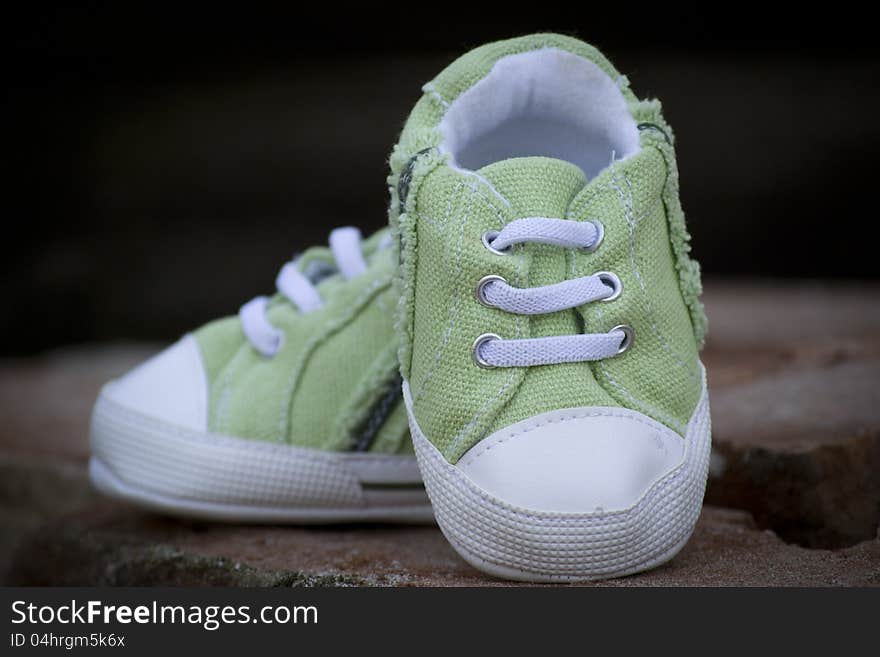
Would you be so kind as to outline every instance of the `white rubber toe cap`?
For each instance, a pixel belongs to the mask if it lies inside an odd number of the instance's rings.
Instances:
[[[102,391],[102,396],[119,405],[179,427],[197,431],[207,431],[207,414],[208,386],[199,347],[196,340],[189,334],[179,341],[118,379],[107,384]]]
[[[586,407],[560,410],[539,415],[494,433],[477,444],[459,460],[457,467],[482,489],[509,504],[539,511],[586,513],[624,510],[634,506],[651,486],[682,463],[685,452],[684,439],[668,428],[637,412],[620,408]]]

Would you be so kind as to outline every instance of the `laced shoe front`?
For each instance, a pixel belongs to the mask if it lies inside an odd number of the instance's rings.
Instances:
[[[689,258],[688,237],[678,197],[678,179],[671,133],[656,101],[639,101],[607,60],[593,48],[567,36],[537,35],[486,45],[458,59],[423,89],[391,158],[391,220],[399,243],[398,320],[404,393],[417,456],[438,522],[455,549],[474,566],[497,576],[534,581],[579,580],[626,575],[669,560],[685,544],[699,515],[708,467],[710,423],[704,371],[697,354],[705,329],[697,264]]]
[[[357,229],[344,227],[331,233],[330,248],[312,248],[283,267],[276,281],[278,294],[258,297],[243,305],[238,315],[209,323],[103,389],[92,413],[90,475],[96,487],[107,494],[168,513],[225,520],[272,522],[431,521],[432,515],[413,454],[401,397],[391,313],[394,305],[391,283],[395,264],[387,228],[363,242]]]

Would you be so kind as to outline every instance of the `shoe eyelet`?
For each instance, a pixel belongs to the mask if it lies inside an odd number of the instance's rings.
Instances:
[[[603,242],[605,234],[604,226],[600,220],[594,220],[590,222],[596,227],[598,235],[594,243],[589,247],[585,247],[581,249],[582,252],[587,254],[595,252]]]
[[[621,295],[623,290],[623,286],[622,282],[618,276],[612,272],[602,271],[595,273],[594,276],[598,277],[602,282],[614,290],[610,296],[601,299],[602,302],[610,302],[618,299]]]
[[[471,354],[474,363],[478,366],[485,369],[494,369],[497,367],[484,360],[480,353],[480,349],[482,345],[488,342],[502,339],[497,334],[487,333],[477,337],[472,346]]]
[[[484,288],[489,283],[495,281],[507,284],[506,279],[498,275],[487,275],[480,279],[474,289],[474,294],[477,301],[481,304],[489,308],[497,308],[497,306],[489,301],[486,297]]]
[[[620,331],[624,333],[624,338],[620,345],[616,355],[623,354],[631,348],[634,342],[635,336],[635,332],[632,326],[624,324],[622,325],[618,325],[612,328],[609,332]]]
[[[481,241],[485,248],[495,255],[504,256],[510,255],[510,247],[504,250],[500,250],[496,249],[491,246],[491,241],[495,239],[498,235],[500,231],[488,230],[481,235]]]

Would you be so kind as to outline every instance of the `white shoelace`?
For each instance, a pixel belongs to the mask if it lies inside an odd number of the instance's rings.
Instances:
[[[283,344],[284,332],[271,324],[266,316],[267,305],[271,299],[265,296],[258,296],[242,306],[239,313],[242,329],[247,339],[260,354],[267,357],[275,356]],[[302,272],[296,260],[285,264],[276,278],[277,291],[298,308],[300,312],[306,313],[316,310],[324,304],[316,287],[317,280],[322,272]],[[352,279],[366,271],[367,265],[361,247],[362,237],[358,228],[346,227],[333,230],[329,238],[329,246],[340,274],[346,279]]]
[[[630,326],[618,326],[605,333],[518,339],[505,339],[493,334],[482,334],[473,345],[473,358],[482,367],[518,367],[599,360],[612,357],[628,349],[632,342],[633,332]],[[587,303],[617,299],[622,290],[620,279],[610,272],[598,272],[592,275],[545,286],[530,288],[515,288],[500,276],[489,275],[480,280],[475,291],[478,300],[485,305],[516,314],[529,315],[545,314],[578,307]],[[603,237],[602,224],[540,217],[531,217],[513,221],[499,232],[491,231],[482,236],[485,246],[494,253],[505,256],[513,245],[528,243],[539,243],[565,248],[594,250]]]

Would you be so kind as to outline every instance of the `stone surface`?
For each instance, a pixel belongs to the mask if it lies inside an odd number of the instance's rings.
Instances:
[[[25,585],[137,585],[350,586],[354,585],[389,586],[503,586],[509,583],[487,578],[459,558],[436,528],[391,526],[290,528],[211,525],[167,519],[101,503],[84,512],[68,515],[27,535],[12,556],[6,583]],[[727,585],[753,586],[880,585],[880,540],[868,541],[837,551],[812,550],[783,543],[773,532],[758,530],[747,512],[705,507],[692,539],[675,559],[659,569],[634,576],[599,583],[606,586]]]
[[[34,458],[47,457],[54,461],[60,460],[81,462],[88,457],[88,424],[92,405],[103,383],[125,372],[159,350],[160,345],[120,344],[111,346],[79,347],[51,352],[31,360],[0,360],[0,407],[4,421],[0,431],[0,449],[4,455],[19,454]]]
[[[706,507],[691,541],[671,563],[648,573],[604,583],[613,586],[654,585],[880,585],[880,397],[880,288],[716,283],[706,286],[712,333],[703,356],[709,370],[715,446]],[[145,513],[98,496],[89,489],[85,471],[89,408],[102,382],[126,370],[157,348],[140,345],[65,349],[35,359],[0,363],[0,530],[0,581],[11,584],[408,585],[505,585],[482,575],[460,560],[435,527],[247,527],[175,520]]]
[[[750,510],[760,528],[771,528],[787,541],[810,547],[842,547],[876,537],[880,518],[880,291],[876,285],[822,286],[814,283],[786,286],[741,286],[721,283],[711,286],[705,300],[711,323],[711,335],[704,357],[708,364],[713,415],[713,466],[706,498],[709,503]]]

